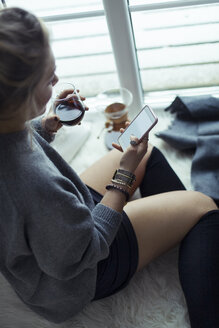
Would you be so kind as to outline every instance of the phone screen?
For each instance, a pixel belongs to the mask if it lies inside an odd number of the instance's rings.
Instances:
[[[158,120],[151,108],[147,105],[146,105],[134,119],[121,135],[119,136],[118,141],[123,150],[127,149],[130,145],[130,138],[132,135],[138,137],[136,138],[140,139],[151,130]]]

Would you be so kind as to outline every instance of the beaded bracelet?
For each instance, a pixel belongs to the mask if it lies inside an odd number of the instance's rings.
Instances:
[[[119,191],[125,195],[126,197],[126,201],[130,200],[129,199],[129,193],[122,188],[116,185],[112,184],[108,184],[106,187],[107,191],[108,190],[114,189]]]

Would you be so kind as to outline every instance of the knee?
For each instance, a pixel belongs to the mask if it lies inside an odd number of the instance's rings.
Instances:
[[[216,204],[212,198],[200,192],[196,191],[191,191],[191,197],[195,198],[194,199],[194,205],[199,213],[200,217],[201,216],[205,214],[210,211],[215,210],[219,209],[218,208]]]

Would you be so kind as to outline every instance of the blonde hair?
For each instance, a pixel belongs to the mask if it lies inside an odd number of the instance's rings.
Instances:
[[[8,8],[0,10],[0,120],[13,114],[22,106],[35,106],[35,89],[42,77],[45,69],[46,61],[48,55],[49,41],[48,34],[42,22],[32,14],[20,8]]]

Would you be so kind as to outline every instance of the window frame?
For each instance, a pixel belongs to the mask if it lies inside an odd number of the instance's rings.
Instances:
[[[129,5],[129,0],[102,0],[104,9],[84,12],[40,17],[46,22],[93,17],[101,16],[105,16],[107,22],[114,56],[120,85],[121,87],[128,88],[134,95],[133,102],[131,108],[131,116],[136,114],[143,105],[144,101],[144,97],[137,54],[131,17],[131,13],[134,12],[146,10],[151,11],[165,9],[214,4],[215,3],[219,3],[219,1],[213,0],[208,1],[204,0],[174,0],[162,2],[134,5]]]

